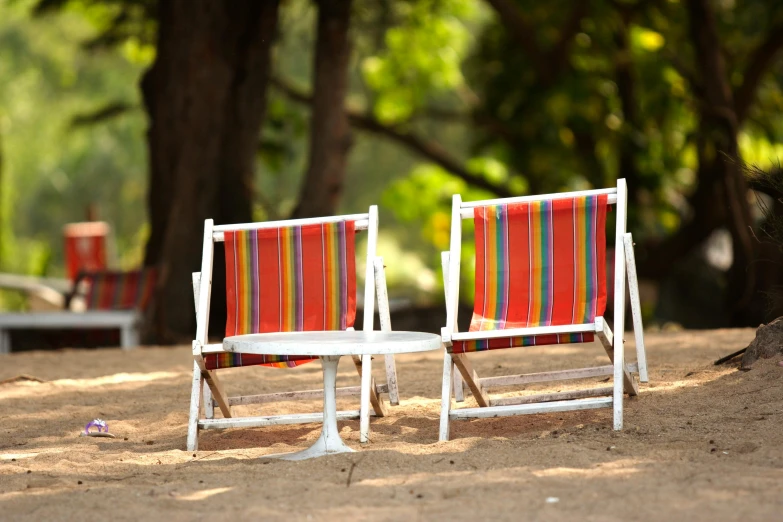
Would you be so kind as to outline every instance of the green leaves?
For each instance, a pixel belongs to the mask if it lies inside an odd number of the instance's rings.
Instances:
[[[457,88],[465,84],[460,66],[472,39],[463,19],[471,17],[474,12],[473,3],[466,0],[427,0],[400,4],[402,22],[386,31],[384,41],[386,48],[376,55],[366,58],[361,65],[364,79],[375,95],[373,110],[376,117],[384,123],[397,123],[407,120],[429,98]]]

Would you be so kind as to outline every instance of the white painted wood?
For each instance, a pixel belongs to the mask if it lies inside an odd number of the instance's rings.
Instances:
[[[594,323],[582,324],[550,326],[545,326],[499,330],[491,330],[471,332],[454,332],[451,337],[453,341],[462,340],[477,340],[503,338],[522,336],[573,333],[590,332],[594,332],[596,328]]]
[[[139,346],[140,342],[138,328],[138,327],[135,323],[134,325],[124,326],[120,328],[120,344],[122,349],[126,350],[134,348]]]
[[[624,330],[625,324],[624,320],[625,306],[625,259],[623,237],[626,231],[627,209],[627,191],[625,179],[618,179],[617,186],[617,208],[616,221],[614,283],[614,347],[613,351],[614,377],[613,410],[613,430],[621,430],[623,426],[623,394],[625,374],[624,359]]]
[[[292,332],[252,334],[224,338],[224,349],[228,352],[322,356],[331,355],[359,355],[409,353],[433,350],[441,347],[440,337],[430,333],[397,331],[390,332],[368,331],[322,331],[317,332]]]
[[[579,379],[613,375],[613,365],[605,365],[605,366],[554,371],[515,375],[481,378],[480,383],[485,388],[521,385],[542,382],[547,382]]]
[[[229,397],[229,402],[230,406],[243,405],[259,404],[292,400],[311,400],[323,398],[323,389],[308,390],[272,393],[256,395],[250,395],[233,397]],[[353,386],[351,387],[342,387],[336,389],[336,396],[351,396],[360,394],[361,386]]]
[[[203,386],[203,395],[202,400],[205,416],[208,420],[214,418],[214,408],[215,404],[212,398],[211,390],[209,386]],[[200,292],[200,272],[192,272],[192,281],[194,297],[194,308],[197,321],[198,319],[198,303]]]
[[[382,257],[376,256],[373,263],[374,267],[380,324],[381,331],[392,331],[388,296],[384,265]],[[389,354],[384,355],[390,405],[399,405],[399,394],[395,360],[393,355]]]
[[[375,285],[375,272],[374,263],[376,255],[378,230],[378,219],[377,206],[372,205],[370,209],[368,221],[367,254],[365,272],[363,331],[372,331],[374,327]]]
[[[550,402],[604,396],[610,396],[613,392],[613,386],[598,388],[560,392],[499,398],[490,400],[490,406],[506,406],[522,404],[530,404]]]
[[[612,406],[612,398],[600,398],[566,401],[560,401],[535,404],[527,404],[508,406],[480,407],[481,408],[465,408],[452,410],[449,416],[452,420],[457,420],[473,418],[489,418],[539,413],[548,413],[608,407]]]
[[[350,452],[355,451],[345,445],[340,436],[337,424],[336,403],[335,393],[337,368],[340,356],[320,357],[323,370],[324,395],[323,408],[323,421],[321,434],[311,447],[303,451],[286,454],[269,455],[265,458],[275,458],[294,461],[314,458],[331,454]]]
[[[194,307],[196,315],[198,316],[198,310],[200,290],[200,272],[192,272],[192,282],[194,298]]]
[[[212,394],[209,386],[203,386],[202,399],[203,408],[204,412],[204,417],[208,419],[213,419],[214,415],[215,403],[212,397]]]
[[[455,401],[459,403],[464,401],[464,395],[463,382],[461,374],[458,370],[457,372],[451,372],[453,381],[453,390]],[[446,251],[441,253],[441,263],[443,275],[444,287],[444,292],[445,302],[448,303],[448,290],[449,286],[448,281],[449,279],[448,274],[450,258],[450,252]]]
[[[517,197],[482,200],[467,202],[462,202],[460,217],[465,220],[474,216],[472,209],[479,207],[504,204],[522,203],[527,202],[552,200],[595,195],[608,194],[607,204],[616,204],[618,188],[608,188],[606,189],[600,189],[566,192],[550,194],[521,196]]]
[[[315,412],[317,413],[293,414],[278,415],[270,416],[238,417],[227,419],[200,420],[198,424],[200,429],[218,429],[241,428],[264,427],[278,425],[303,424],[306,423],[319,423],[323,421],[323,412]],[[345,410],[336,412],[337,421],[351,420],[355,420],[359,419],[360,414],[359,410]]]
[[[480,382],[478,375],[464,354],[452,354],[452,360],[461,373],[464,380],[471,391],[480,407],[484,407],[489,405],[489,397]]]
[[[446,297],[447,321],[446,327],[442,332],[443,340],[447,347],[451,345],[451,336],[457,332],[459,293],[462,224],[459,215],[462,202],[459,194],[453,195],[450,243],[450,251]]]
[[[455,402],[459,403],[464,402],[464,380],[460,371],[455,371],[457,372],[452,372],[453,391]]]
[[[354,221],[355,230],[359,231],[368,229],[369,221],[369,215],[365,213],[363,214],[357,214],[312,218],[260,222],[214,226],[212,237],[214,241],[220,242],[224,241],[224,232],[228,231],[245,230],[254,230],[276,228],[308,225],[313,224],[332,223],[346,221]]]
[[[377,206],[372,205],[369,210],[368,223],[367,256],[365,270],[364,311],[363,331],[367,332],[372,331],[374,326],[375,284],[375,274],[374,261],[376,256],[378,228],[378,215]],[[369,414],[371,398],[370,399],[372,380],[372,368],[371,363],[372,359],[370,355],[362,356],[362,364],[361,381],[362,389],[360,397],[360,443],[367,443],[369,439]]]
[[[141,313],[136,310],[90,310],[81,312],[63,311],[16,313],[0,313],[0,353],[11,353],[11,339],[9,330],[16,329],[71,329],[94,328],[118,328],[120,332],[120,344],[123,349],[135,348],[140,344],[138,328],[141,321]]]
[[[644,344],[644,339],[641,308],[632,237],[632,233],[626,233],[623,237],[625,251],[626,269],[628,280],[629,295],[631,306],[633,324],[640,380],[643,384],[648,382],[646,355]]]
[[[208,328],[212,280],[213,274],[213,264],[214,246],[212,238],[214,223],[212,219],[206,219],[203,240],[203,252],[202,256],[200,290],[197,310],[197,328],[196,339],[202,346],[207,344]]]
[[[190,405],[188,429],[187,440],[187,451],[198,451],[198,434],[199,424],[200,404],[203,382],[201,370],[194,361],[192,381],[191,400]]]
[[[11,343],[10,332],[6,329],[0,329],[0,354],[7,354],[11,353]]]
[[[613,345],[613,340],[614,336],[611,330],[606,322],[603,317],[596,317],[595,320],[596,328],[596,332],[600,340],[605,343],[604,344],[606,348],[608,346],[607,350],[611,349]]]
[[[444,363],[442,381],[442,394],[441,409],[439,429],[439,441],[448,441],[449,437],[450,419],[449,415],[451,407],[452,376],[453,368],[452,356],[448,353],[444,351]]]
[[[224,353],[225,351],[222,343],[212,343],[214,344],[209,344],[201,346],[199,354],[204,355],[212,354],[217,353]]]
[[[141,313],[136,310],[91,310],[82,312],[61,311],[45,312],[11,313],[0,313],[0,328],[11,329],[19,328],[44,329],[65,329],[72,328],[77,329],[86,328],[135,327],[141,320]]]

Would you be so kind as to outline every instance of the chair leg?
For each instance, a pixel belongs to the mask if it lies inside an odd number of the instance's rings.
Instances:
[[[194,361],[191,400],[189,418],[187,441],[187,451],[198,451],[198,423],[200,411],[200,405],[204,383],[201,370]]]
[[[614,344],[618,336],[614,336],[607,326],[605,322],[602,322],[603,328],[595,333],[604,348],[611,362],[614,364],[615,358]],[[625,392],[632,396],[638,395],[638,386],[634,380],[632,375],[627,366],[624,366],[622,374],[623,378],[622,379]],[[620,342],[623,342],[622,337],[620,337]],[[624,355],[623,351],[620,356]]]
[[[632,234],[626,233],[623,238],[626,261],[626,266],[634,332],[636,344],[637,359],[639,370],[639,377],[641,382],[647,383],[648,379],[646,355],[644,344],[643,328],[638,285],[633,247]]]
[[[206,419],[214,419],[214,404],[211,390],[209,386],[203,386],[203,400],[205,415]]]
[[[457,372],[453,372],[453,390],[455,401],[459,403],[464,401],[464,392],[463,379],[461,374],[458,370]]]
[[[372,359],[370,355],[363,355],[361,363],[361,373],[360,428],[360,443],[365,443],[369,442],[370,421],[370,395],[372,383],[371,362]]]
[[[439,441],[449,441],[450,421],[449,416],[451,404],[452,388],[452,376],[454,364],[450,353],[444,352],[444,362],[442,386],[442,396],[441,411],[439,431]]]
[[[380,327],[382,331],[392,331],[390,316],[390,312],[383,260],[382,256],[376,256],[373,262],[375,275],[376,291],[380,323]],[[385,356],[385,365],[389,398],[390,405],[399,405],[399,394],[395,360],[393,355],[389,354]]]
[[[616,335],[614,338],[614,379],[613,386],[613,428],[616,432],[622,430],[623,424],[624,379],[623,374],[627,374],[624,370],[623,342],[622,335]]]

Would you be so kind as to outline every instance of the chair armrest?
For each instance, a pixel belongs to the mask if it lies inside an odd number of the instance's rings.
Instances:
[[[373,260],[373,264],[375,276],[376,292],[380,322],[380,327],[381,331],[392,331],[387,287],[385,275],[385,269],[382,256],[376,256]]]

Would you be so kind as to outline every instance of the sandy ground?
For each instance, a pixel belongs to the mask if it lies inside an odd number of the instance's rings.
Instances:
[[[188,348],[145,348],[124,352],[117,349],[31,352],[1,356],[0,381],[25,373],[45,381],[0,384],[0,520],[327,520],[476,520],[783,520],[783,369],[780,358],[758,362],[751,372],[738,372],[735,365],[713,367],[712,360],[745,346],[753,337],[751,329],[647,334],[651,381],[637,398],[626,400],[625,430],[612,432],[610,409],[454,422],[451,442],[437,443],[441,358],[440,352],[397,357],[402,403],[388,417],[372,421],[372,443],[360,447],[357,421],[340,423],[342,437],[359,452],[300,462],[268,461],[258,456],[306,448],[319,434],[319,424],[202,432],[198,453],[185,452],[190,373]],[[597,344],[482,353],[472,358],[480,374],[493,375],[606,364],[606,355]],[[221,372],[230,394],[320,388],[320,367],[315,363],[291,371],[249,367]],[[238,414],[320,411],[319,401],[240,407]],[[107,420],[116,439],[78,437],[79,430],[95,416]],[[338,384],[357,384],[354,366],[344,359]],[[563,390],[565,386],[539,385],[524,390]],[[355,401],[342,398],[337,406],[357,408]]]

